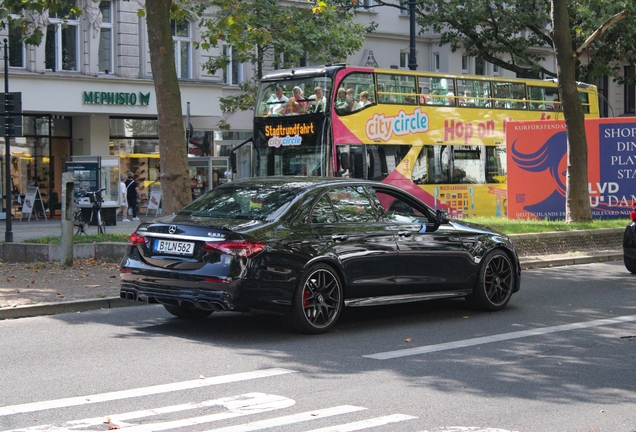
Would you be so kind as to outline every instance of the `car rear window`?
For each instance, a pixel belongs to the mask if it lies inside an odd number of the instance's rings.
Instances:
[[[176,214],[197,217],[256,219],[267,219],[272,215],[292,201],[299,191],[298,187],[288,184],[258,186],[252,185],[229,185],[212,190],[186,206]]]

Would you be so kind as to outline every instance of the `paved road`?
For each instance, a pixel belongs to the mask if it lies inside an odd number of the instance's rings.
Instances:
[[[229,431],[272,430],[285,432],[358,430],[408,432],[602,431],[632,432],[635,428],[636,375],[632,373],[636,346],[636,285],[620,263],[605,263],[528,271],[508,308],[498,313],[478,313],[462,308],[462,302],[447,301],[350,310],[332,332],[314,337],[287,333],[271,316],[218,313],[198,324],[172,318],[159,306],[125,308],[0,321],[0,341],[2,348],[3,380],[12,390],[0,392],[0,430],[105,430],[108,426],[129,430]]]

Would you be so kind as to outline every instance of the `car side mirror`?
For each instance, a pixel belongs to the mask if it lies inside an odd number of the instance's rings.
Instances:
[[[446,224],[450,222],[450,220],[446,212],[442,210],[438,209],[436,212],[436,223],[441,225],[442,224]]]

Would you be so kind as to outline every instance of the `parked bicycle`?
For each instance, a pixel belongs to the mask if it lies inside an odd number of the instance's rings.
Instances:
[[[87,197],[92,205],[91,210],[90,217],[88,221],[85,220],[82,210],[79,206],[78,200],[74,200],[78,206],[75,211],[74,216],[75,235],[88,234],[86,228],[90,225],[96,225],[98,229],[98,234],[106,234],[105,221],[101,212],[103,200],[102,192],[106,189],[104,188],[97,191],[84,192],[82,196]]]

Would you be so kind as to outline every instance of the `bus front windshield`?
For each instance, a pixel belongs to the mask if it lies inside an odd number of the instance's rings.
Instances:
[[[275,117],[297,115],[304,115],[328,112],[329,93],[332,87],[332,79],[326,76],[313,76],[301,77],[273,82],[264,82],[260,84],[255,112],[255,117]]]

